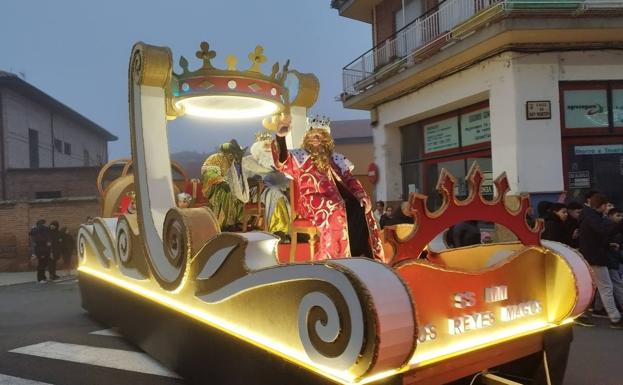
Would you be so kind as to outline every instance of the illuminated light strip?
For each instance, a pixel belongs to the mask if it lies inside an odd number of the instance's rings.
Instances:
[[[341,384],[347,385],[352,384],[355,378],[351,373],[340,371],[313,363],[306,356],[299,352],[266,337],[234,324],[198,309],[181,303],[175,300],[132,283],[106,274],[86,266],[80,266],[77,271],[87,274],[125,289],[203,322],[217,329],[263,349]],[[377,380],[396,373],[395,371],[374,379]]]
[[[558,324],[554,324],[541,320],[521,324],[514,327],[487,334],[486,335],[450,344],[440,348],[424,353],[418,354],[417,350],[409,362],[410,367],[416,366],[420,367],[476,350],[477,350],[522,337],[558,326]],[[566,324],[574,320],[571,318],[563,321],[561,324]]]
[[[451,344],[427,353],[418,354],[417,349],[406,367],[382,372],[364,377],[355,382],[355,377],[350,373],[336,370],[313,363],[301,352],[292,349],[266,337],[258,334],[198,309],[181,303],[175,300],[132,283],[106,274],[86,266],[80,266],[78,271],[88,274],[113,284],[192,317],[228,334],[241,339],[253,345],[264,349],[278,356],[343,385],[358,384],[366,384],[420,367],[494,345],[559,326],[545,321],[535,321],[489,334],[485,336]],[[573,318],[567,318],[559,324],[563,325],[573,322]]]

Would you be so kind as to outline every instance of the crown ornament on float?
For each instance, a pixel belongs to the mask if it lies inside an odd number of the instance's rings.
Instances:
[[[263,47],[259,45],[248,56],[251,66],[245,70],[237,70],[238,60],[233,54],[226,57],[227,69],[217,69],[211,62],[216,56],[216,52],[210,49],[210,45],[206,41],[200,43],[200,47],[195,56],[203,61],[202,67],[194,71],[189,70],[188,60],[182,55],[179,60],[182,73],[172,73],[171,96],[173,100],[173,107],[179,115],[186,113],[192,115],[205,116],[226,118],[231,116],[219,116],[218,111],[221,106],[224,114],[233,114],[235,118],[257,116],[265,116],[283,112],[288,101],[288,91],[284,84],[288,72],[289,60],[281,68],[278,62],[274,63],[269,74],[264,74],[261,69],[261,65],[267,61]],[[237,112],[236,104],[240,107]]]
[[[311,117],[307,117],[307,130],[314,129],[322,129],[326,130],[330,132],[330,124],[331,122],[329,118],[323,115],[322,117],[319,115],[317,115],[312,118]]]
[[[505,172],[492,181],[498,193],[490,200],[483,196],[481,190],[485,178],[478,164],[474,161],[465,179],[468,186],[469,196],[461,200],[457,198],[455,191],[457,181],[455,177],[445,169],[441,170],[436,189],[441,196],[443,202],[440,208],[433,212],[429,211],[427,204],[428,196],[417,193],[412,193],[409,198],[410,209],[413,214],[415,224],[411,233],[405,237],[399,237],[394,229],[389,228],[385,230],[385,238],[393,247],[395,251],[391,263],[395,264],[406,259],[418,258],[420,254],[437,235],[454,225],[469,220],[477,220],[493,222],[502,225],[512,232],[524,245],[531,245],[540,246],[540,235],[543,228],[543,219],[537,219],[533,228],[528,224],[526,218],[531,208],[529,194],[522,194],[516,197],[518,201],[517,208],[509,208],[505,200],[511,188]]]

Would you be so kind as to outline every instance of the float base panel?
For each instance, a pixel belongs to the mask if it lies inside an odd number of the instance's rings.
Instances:
[[[265,385],[284,384],[313,385],[336,384],[328,379],[260,348],[160,304],[86,274],[80,274],[79,280],[83,307],[96,319],[112,327],[117,327],[123,336],[193,384],[228,385]],[[402,384],[401,375],[392,378],[388,378],[374,384],[395,385]]]

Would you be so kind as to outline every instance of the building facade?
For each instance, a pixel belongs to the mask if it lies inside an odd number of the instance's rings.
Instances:
[[[341,15],[373,24],[374,47],[343,68],[344,90],[341,96],[344,107],[369,110],[376,125],[374,132],[375,160],[381,170],[377,192],[379,199],[396,200],[416,191],[432,195],[441,168],[446,168],[459,178],[456,195],[467,195],[464,177],[473,163],[477,163],[488,178],[483,194],[493,194],[492,177],[506,171],[513,193],[530,193],[538,199],[560,199],[561,192],[569,199],[579,199],[590,189],[602,190],[616,203],[623,204],[623,42],[623,1],[598,2],[594,1],[448,0],[439,3],[421,0],[350,0],[331,2]]]
[[[0,71],[0,201],[13,200],[89,196],[96,196],[95,180],[99,167],[108,161],[108,141],[117,140],[115,136],[70,108],[13,74]]]
[[[0,70],[0,271],[28,270],[34,268],[30,260],[30,245],[28,232],[38,219],[45,219],[48,223],[56,220],[74,236],[87,217],[99,215],[99,201],[96,183],[100,166],[108,161],[108,141],[118,139],[101,127],[15,75]]]

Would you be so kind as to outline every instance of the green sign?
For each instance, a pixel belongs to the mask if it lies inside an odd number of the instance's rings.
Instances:
[[[467,146],[490,141],[491,136],[490,115],[489,108],[488,107],[473,112],[467,113],[461,116],[461,136],[462,146]]]
[[[425,125],[424,128],[425,153],[434,152],[459,147],[458,122],[458,117],[454,117]]]
[[[564,91],[564,98],[565,128],[583,128],[606,127],[609,125],[608,118],[608,114],[607,91],[605,90],[568,90]]]

